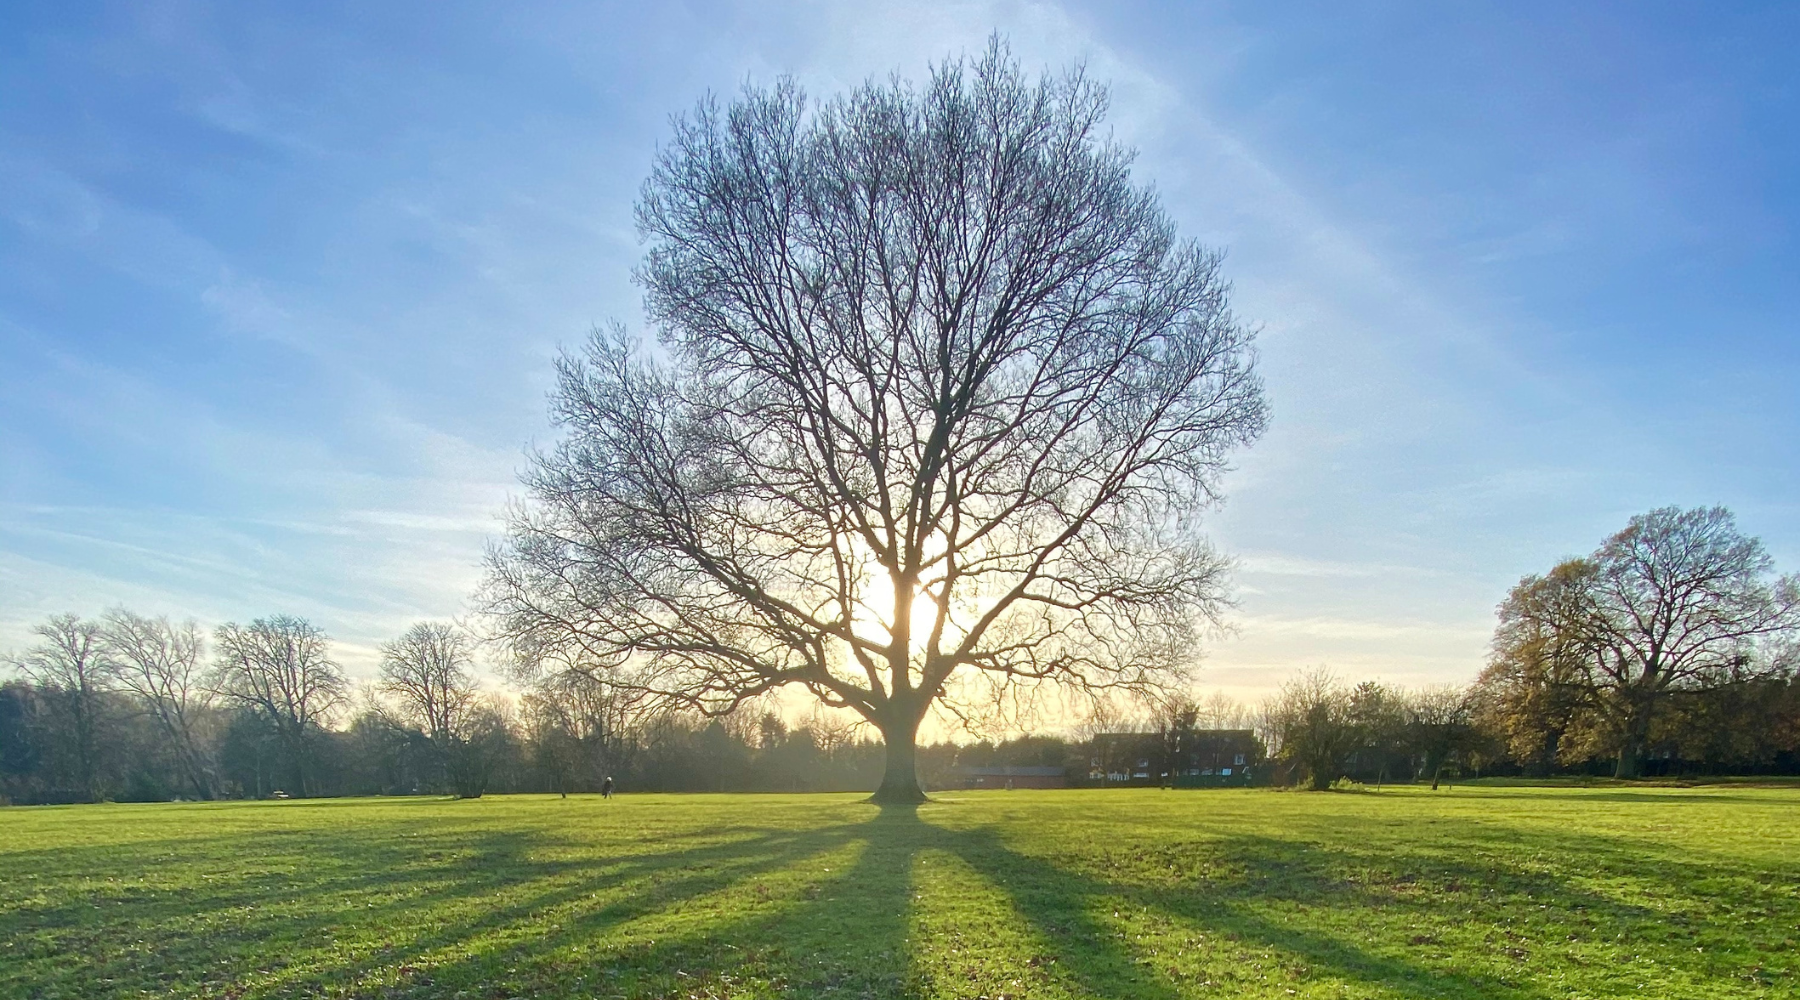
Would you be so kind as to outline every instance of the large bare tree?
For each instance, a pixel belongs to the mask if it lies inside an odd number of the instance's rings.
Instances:
[[[309,763],[315,736],[346,696],[347,682],[338,665],[329,656],[329,637],[305,618],[277,614],[242,626],[229,622],[215,631],[216,658],[213,683],[220,693],[255,713],[270,727],[288,755],[300,795],[307,795],[311,788]]]
[[[617,332],[560,361],[552,411],[565,436],[532,463],[507,543],[492,556],[488,603],[522,663],[577,668],[714,714],[789,685],[873,722],[888,746],[881,801],[916,801],[915,734],[934,702],[955,708],[1047,681],[1074,690],[1156,687],[1180,675],[1221,598],[1226,562],[1203,541],[1196,515],[1213,501],[1230,452],[1261,433],[1265,410],[1247,331],[1230,312],[1218,254],[1179,238],[1153,191],[1131,181],[1131,155],[1103,131],[1107,90],[1078,72],[1028,81],[998,42],[980,60],[942,65],[919,89],[894,79],[815,105],[788,80],[679,118],[643,189],[637,219],[649,251],[638,276],[663,349],[648,351]]]
[[[1587,707],[1599,716],[1617,751],[1617,777],[1636,777],[1656,719],[1674,694],[1698,692],[1782,671],[1777,649],[1800,627],[1800,580],[1775,576],[1772,560],[1758,539],[1740,533],[1731,512],[1721,507],[1687,509],[1664,507],[1636,516],[1589,557],[1560,564],[1547,579],[1528,577],[1502,606],[1501,641],[1509,631],[1543,637],[1545,655],[1577,664]]]
[[[198,798],[211,799],[215,794],[213,767],[200,730],[214,694],[205,683],[204,636],[196,622],[173,623],[166,617],[146,617],[118,607],[105,615],[103,638],[116,677],[122,685],[138,697],[171,744],[179,769]]]

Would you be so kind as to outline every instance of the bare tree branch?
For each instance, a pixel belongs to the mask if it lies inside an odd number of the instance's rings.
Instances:
[[[920,719],[963,669],[996,682],[1152,689],[1182,675],[1202,627],[1222,608],[1226,561],[1207,546],[1193,515],[1213,501],[1230,451],[1260,434],[1265,412],[1248,332],[1229,312],[1218,254],[1179,240],[1152,192],[1130,181],[1131,155],[1100,132],[1108,95],[1079,72],[1028,82],[998,42],[979,61],[941,66],[923,88],[874,82],[814,109],[790,80],[723,106],[709,99],[681,120],[644,187],[637,219],[650,247],[639,276],[666,353],[655,359],[617,330],[560,361],[552,411],[566,437],[533,461],[506,545],[491,556],[487,607],[522,663],[576,667],[714,714],[790,684],[876,723],[892,748],[897,795],[917,795],[909,752]]]
[[[213,682],[217,692],[255,712],[270,726],[289,753],[302,796],[309,793],[308,759],[313,737],[347,695],[347,683],[340,669],[328,654],[329,638],[315,625],[298,617],[279,615],[253,621],[247,627],[228,622],[215,631],[217,655]]]

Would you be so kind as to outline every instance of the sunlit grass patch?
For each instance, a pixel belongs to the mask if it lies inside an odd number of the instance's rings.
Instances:
[[[1251,790],[950,793],[916,810],[880,810],[852,796],[624,796],[611,801],[543,797],[21,808],[0,811],[0,995],[27,997],[779,997],[1166,997],[1789,996],[1800,990],[1795,957],[1800,924],[1799,790],[1717,788],[1471,788],[1316,794]]]

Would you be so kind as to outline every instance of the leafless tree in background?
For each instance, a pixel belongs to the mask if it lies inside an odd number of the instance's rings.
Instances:
[[[1221,690],[1216,690],[1197,703],[1197,723],[1201,728],[1219,730],[1253,728],[1253,715],[1250,709]]]
[[[348,691],[345,677],[329,655],[329,639],[322,630],[304,619],[280,614],[242,626],[230,622],[216,629],[215,690],[257,714],[270,726],[289,755],[301,795],[308,794],[309,759],[313,735],[344,700]]]
[[[396,704],[401,722],[419,729],[429,738],[451,788],[462,798],[479,797],[485,790],[491,766],[491,738],[494,728],[492,707],[484,702],[473,669],[473,641],[458,627],[445,623],[422,622],[414,625],[400,637],[384,646],[381,667],[381,688]]]
[[[1087,743],[1104,734],[1124,732],[1143,732],[1150,724],[1142,713],[1132,710],[1142,706],[1123,707],[1113,698],[1101,696],[1091,700],[1072,729],[1076,741]]]
[[[150,618],[119,608],[105,615],[103,637],[117,680],[138,697],[169,740],[179,769],[199,799],[212,799],[216,793],[216,782],[205,741],[198,730],[214,697],[205,683],[204,634],[193,620],[174,625],[167,617]]]
[[[565,669],[541,674],[523,700],[524,715],[535,732],[542,734],[540,766],[552,774],[560,790],[577,771],[602,776],[627,769],[645,731],[653,728],[660,714],[651,694],[640,689],[612,687],[605,679],[579,670]]]
[[[637,220],[651,247],[639,275],[667,357],[645,353],[617,333],[560,362],[553,410],[565,439],[534,461],[505,546],[492,556],[486,603],[525,669],[576,669],[716,715],[783,686],[801,685],[825,705],[853,710],[882,731],[889,757],[878,800],[919,801],[913,751],[920,722],[935,703],[962,710],[1047,682],[1074,690],[1155,690],[1184,675],[1204,626],[1220,607],[1227,562],[1205,544],[1195,515],[1213,501],[1230,451],[1260,434],[1265,414],[1248,332],[1230,313],[1218,254],[1179,239],[1152,191],[1132,184],[1129,153],[1105,138],[1106,90],[1078,72],[1030,83],[996,41],[979,61],[941,66],[919,91],[893,80],[814,107],[790,80],[722,107],[709,100],[677,125],[644,187]]]
[[[1264,705],[1259,730],[1271,754],[1292,764],[1307,777],[1312,790],[1326,790],[1344,773],[1348,757],[1357,749],[1362,735],[1351,690],[1325,667],[1301,673],[1283,685]]]
[[[461,736],[479,701],[479,690],[472,668],[472,642],[452,624],[424,622],[411,626],[401,637],[383,646],[380,670],[382,691],[396,701],[401,721],[418,728],[440,747]]]
[[[1667,506],[1632,518],[1627,527],[1607,540],[1592,556],[1558,566],[1551,576],[1561,578],[1552,600],[1533,599],[1539,580],[1527,577],[1502,609],[1502,629],[1510,622],[1548,632],[1564,648],[1581,652],[1582,681],[1591,708],[1603,719],[1617,746],[1617,777],[1635,777],[1655,719],[1673,693],[1707,691],[1781,670],[1774,648],[1800,628],[1800,584],[1792,577],[1774,578],[1773,563],[1758,539],[1741,535],[1730,511],[1720,507],[1685,510]]]
[[[107,652],[101,623],[72,614],[61,614],[52,616],[32,629],[43,641],[17,659],[18,669],[42,687],[66,719],[67,751],[79,792],[91,800],[99,797],[99,731],[102,724],[103,699],[114,674]]]

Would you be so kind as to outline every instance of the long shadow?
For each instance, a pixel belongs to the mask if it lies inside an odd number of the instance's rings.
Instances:
[[[1006,846],[991,830],[959,832],[950,839],[954,849],[970,864],[986,871],[1031,878],[1032,889],[1012,894],[1019,911],[1048,932],[1070,927],[1088,942],[1118,940],[1118,930],[1094,917],[1097,909],[1152,914],[1207,933],[1233,947],[1268,947],[1300,962],[1310,976],[1321,974],[1376,987],[1400,997],[1489,996],[1539,996],[1537,992],[1502,988],[1490,981],[1374,952],[1333,935],[1279,922],[1256,911],[1273,897],[1258,874],[1256,884],[1237,888],[1184,886],[1159,887],[1096,878],[1045,865]],[[1087,992],[1104,997],[1177,996],[1177,985],[1171,977],[1150,977],[1130,948],[1119,946],[1072,952],[1071,968]],[[1227,854],[1253,863],[1259,872],[1267,872],[1277,841],[1235,845]],[[1326,879],[1313,875],[1314,888],[1303,894],[1309,900],[1323,900]],[[1291,870],[1274,877],[1278,884],[1292,886],[1296,878]]]
[[[1187,886],[1159,888],[1100,878],[1068,870],[1010,848],[994,829],[951,830],[920,822],[922,844],[950,852],[1006,892],[1014,908],[1054,950],[1059,977],[1076,993],[1098,997],[1172,1000],[1198,987],[1218,984],[1184,982],[1174,970],[1159,972],[1144,953],[1134,946],[1119,919],[1123,911],[1149,913],[1212,932],[1216,938],[1275,948],[1303,961],[1315,971],[1381,988],[1399,997],[1487,996],[1538,996],[1530,992],[1497,990],[1491,982],[1370,952],[1337,938],[1275,923],[1214,888]]]
[[[1385,947],[1361,947],[1341,931],[1308,927],[1304,911],[1350,906],[1367,915],[1398,911],[1390,926],[1414,915],[1506,939],[1514,932],[1506,923],[1520,912],[1548,908],[1584,914],[1600,929],[1628,928],[1633,939],[1669,930],[1672,915],[1660,907],[1628,902],[1580,887],[1568,879],[1494,862],[1485,865],[1419,854],[1383,859],[1271,837],[1237,837],[1216,841],[1212,849],[1231,875],[1217,881],[1144,877],[1141,871],[1114,878],[1070,870],[1014,849],[992,828],[938,832],[928,842],[946,847],[1008,891],[1016,908],[1047,936],[1069,941],[1061,963],[1084,992],[1103,997],[1168,997],[1178,995],[1177,978],[1148,972],[1144,958],[1101,913],[1140,912],[1205,932],[1236,947],[1262,946],[1299,961],[1298,977],[1331,976],[1404,997],[1533,997],[1558,995],[1535,983],[1526,965],[1499,969],[1490,961],[1486,975],[1464,970],[1471,953],[1395,956],[1400,941],[1390,936]],[[1629,861],[1630,851],[1587,837],[1560,837],[1558,849],[1604,855],[1609,865]],[[1721,974],[1688,948],[1667,948],[1660,957],[1685,974],[1702,980]],[[1667,891],[1692,900],[1695,879],[1710,867],[1695,863],[1657,879]],[[1369,880],[1346,879],[1345,862],[1396,863],[1404,870]],[[1769,902],[1782,897],[1783,889],[1764,885],[1754,898]],[[1427,885],[1437,892],[1423,896],[1405,890]],[[1493,921],[1483,921],[1483,907],[1494,905]],[[1501,902],[1482,894],[1502,891],[1509,898]],[[1506,954],[1504,940],[1485,947]]]
[[[1639,789],[1570,786],[1541,788],[1550,794],[1542,797],[1547,801],[1607,802],[1685,806],[1699,809],[1711,804],[1747,804],[1773,807],[1800,803],[1800,786],[1778,787],[1762,786],[1764,792],[1786,793],[1794,802],[1782,803],[1776,794],[1757,795],[1736,791],[1715,790],[1730,786],[1656,786]],[[1521,797],[1520,789],[1540,786],[1508,786],[1503,790],[1480,786],[1457,786],[1444,794],[1449,799],[1497,799],[1516,803]]]
[[[1304,846],[1270,839],[1247,839],[1229,845],[1226,854],[1260,871],[1257,878],[1229,890],[1214,886],[1157,886],[1075,872],[1013,849],[993,829],[953,830],[922,820],[913,809],[889,808],[873,821],[848,829],[846,846],[861,848],[851,868],[811,884],[806,895],[774,902],[764,910],[671,929],[651,942],[606,939],[607,932],[629,922],[603,910],[511,947],[435,967],[397,994],[425,996],[461,983],[498,982],[521,994],[546,993],[584,973],[623,997],[723,995],[745,987],[796,991],[797,995],[920,996],[929,993],[959,994],[967,984],[947,980],[949,970],[917,966],[920,949],[912,940],[912,866],[925,851],[951,855],[1001,892],[1054,964],[1046,968],[995,968],[985,977],[997,981],[1046,975],[1074,995],[1165,1000],[1187,995],[1198,985],[1152,968],[1122,928],[1119,909],[1149,912],[1249,945],[1278,950],[1315,971],[1405,997],[1480,996],[1538,997],[1542,993],[1362,948],[1326,933],[1286,924],[1259,913],[1255,906],[1282,894],[1313,899],[1341,889],[1340,882],[1298,860]],[[1287,888],[1272,894],[1262,879],[1271,877]],[[583,941],[596,948],[584,957],[571,949]],[[652,914],[656,907],[631,910],[630,919]],[[1422,877],[1448,878],[1445,869]]]
[[[802,831],[763,831],[706,846],[674,845],[652,853],[590,860],[535,856],[569,844],[541,834],[502,831],[474,837],[454,832],[406,843],[391,829],[334,834],[329,857],[314,856],[311,871],[237,880],[220,889],[130,893],[103,888],[50,902],[0,908],[0,936],[15,977],[0,970],[0,994],[12,983],[29,995],[122,996],[146,989],[184,993],[216,984],[255,980],[258,992],[305,981],[344,983],[383,967],[403,966],[431,952],[530,922],[576,901],[597,900],[582,922],[593,932],[839,846],[848,838],[841,825]],[[47,875],[77,873],[106,887],[145,855],[98,848],[63,852]],[[226,845],[207,841],[197,856],[246,853],[267,845],[257,836]],[[342,938],[372,930],[375,939],[360,957],[343,954]],[[80,968],[63,962],[25,972],[32,960],[55,960],[73,953],[86,956]],[[340,947],[323,969],[314,954],[336,935]],[[347,906],[365,895],[382,902]],[[428,860],[439,852],[453,857],[436,864]]]
[[[851,840],[851,830],[840,825],[809,831],[762,835],[701,848],[690,848],[634,858],[601,866],[602,870],[584,879],[565,879],[557,887],[525,895],[374,954],[364,961],[334,968],[308,978],[347,985],[389,967],[455,968],[432,961],[433,954],[463,950],[475,952],[463,962],[474,962],[492,972],[514,973],[521,960],[527,962],[575,940],[603,938],[620,925],[680,907],[691,901],[836,850]]]
[[[919,975],[912,965],[909,919],[912,903],[914,861],[922,846],[914,833],[914,807],[883,806],[877,816],[852,830],[858,853],[849,869],[808,885],[798,898],[772,905],[767,912],[703,928],[642,952],[640,970],[622,977],[622,984],[633,987],[626,996],[661,996],[693,985],[676,972],[699,969],[694,978],[723,980],[729,976],[805,996],[832,996],[912,998],[924,995]],[[719,945],[731,945],[742,955],[740,962],[718,968]]]
[[[798,829],[738,824],[633,845],[635,853],[594,853],[595,845],[542,831],[430,830],[402,841],[400,823],[333,831],[294,843],[329,849],[310,874],[271,872],[214,889],[120,898],[102,886],[0,909],[0,995],[58,996],[327,994],[392,998],[534,996],[707,997],[759,992],[800,996],[913,997],[971,992],[936,962],[943,942],[919,941],[915,871],[925,853],[953,858],[1019,918],[1005,922],[1051,962],[998,952],[993,980],[1023,980],[1081,996],[1169,1000],[1231,983],[1198,983],[1132,933],[1154,922],[1227,949],[1273,952],[1296,983],[1332,979],[1402,998],[1550,996],[1525,967],[1461,968],[1462,959],[1385,934],[1364,945],[1317,916],[1360,914],[1390,930],[1413,918],[1485,929],[1483,907],[1495,918],[1539,905],[1588,914],[1601,925],[1651,926],[1670,917],[1663,909],[1581,887],[1581,879],[1626,872],[1672,897],[1692,898],[1696,877],[1718,871],[1707,862],[1643,864],[1630,846],[1585,834],[1537,832],[1533,850],[1572,852],[1582,867],[1538,869],[1507,828],[1459,827],[1452,837],[1399,853],[1367,841],[1321,847],[1302,836],[1220,835],[1199,829],[1191,840],[1160,843],[1123,831],[1115,844],[1054,857],[1032,852],[1030,831],[991,825],[957,829],[909,807],[889,808],[866,820]],[[50,875],[82,873],[98,884],[158,855],[187,866],[289,837],[244,837],[221,844],[100,847],[29,856]],[[1780,902],[1766,867],[1730,866],[1733,899]],[[55,962],[48,948],[86,957],[82,968]],[[291,863],[294,844],[284,843],[274,863]],[[1705,965],[1693,959],[1681,969],[1704,977]]]
[[[920,846],[912,825],[891,807],[865,823],[835,828],[829,844],[806,842],[809,851],[785,850],[765,864],[732,867],[733,879],[686,885],[650,899],[618,903],[572,915],[556,927],[517,942],[416,970],[387,988],[391,997],[438,997],[477,983],[518,995],[546,995],[559,992],[630,997],[712,997],[759,990],[803,996],[914,997],[923,995],[907,944],[912,863]],[[832,856],[832,849],[856,851],[849,866],[788,881],[781,891],[761,897],[764,886],[753,876],[790,874],[813,857]],[[704,894],[736,891],[717,919],[680,920],[675,908]],[[619,933],[636,921],[661,918],[658,926],[637,934]]]

